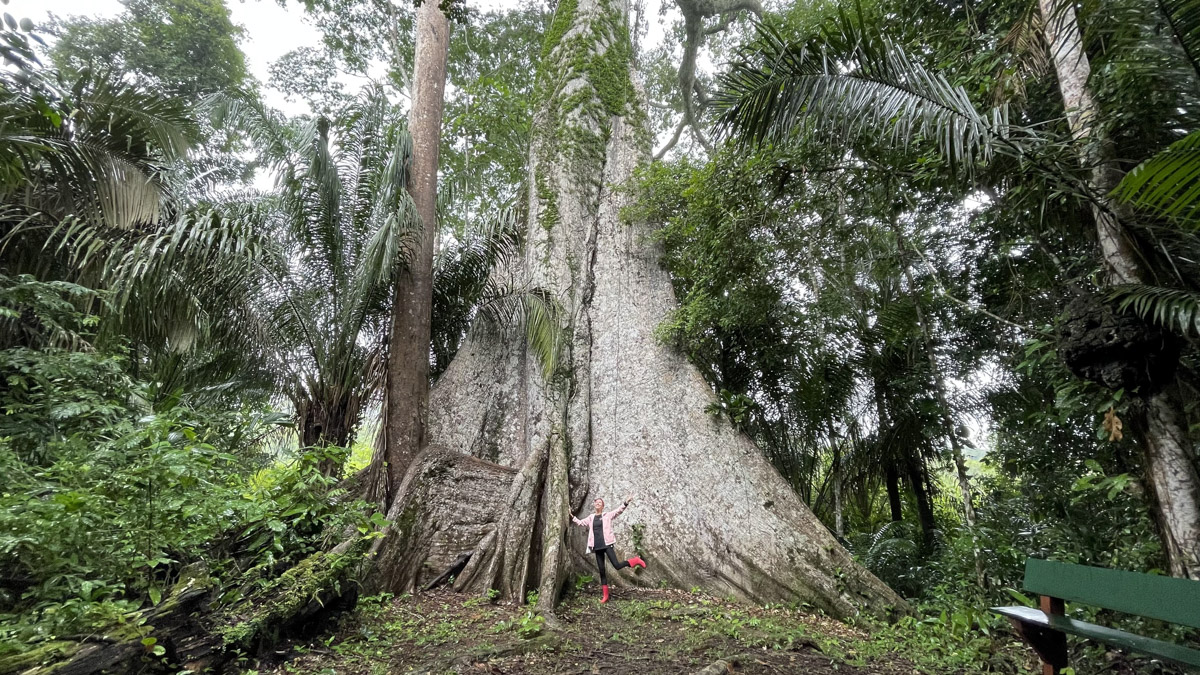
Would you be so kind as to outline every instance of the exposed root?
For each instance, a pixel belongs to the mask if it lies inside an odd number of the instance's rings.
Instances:
[[[478,561],[478,544],[495,531],[497,519],[503,511],[504,495],[515,473],[512,469],[432,445],[417,456],[410,467],[387,514],[391,524],[374,544],[370,552],[376,563],[366,583],[371,590],[387,590],[394,593],[412,592],[450,566],[460,555],[474,551],[466,570]]]
[[[455,590],[486,593],[495,588],[507,602],[524,603],[529,566],[530,549],[541,486],[541,479],[546,457],[546,447],[531,449],[522,467],[512,479],[506,497],[501,500],[494,500],[488,505],[500,516],[491,536],[483,538],[475,549],[471,559],[455,583]]]

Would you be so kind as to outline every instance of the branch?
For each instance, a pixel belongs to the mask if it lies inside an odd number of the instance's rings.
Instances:
[[[671,150],[679,141],[683,130],[687,125],[687,119],[685,118],[680,120],[679,124],[677,125],[672,138],[661,150],[654,154],[653,159],[656,160],[661,160],[669,150]]]
[[[720,32],[726,29],[736,17],[736,12],[729,12],[721,15],[720,19],[717,24],[703,31],[703,35],[706,37]]]
[[[700,128],[700,115],[696,108],[697,101],[702,109],[708,105],[709,98],[696,79],[696,59],[701,40],[705,37],[725,29],[742,11],[749,11],[760,17],[763,10],[760,0],[674,0],[685,18],[685,30],[684,53],[678,72],[678,78],[683,104],[684,123],[690,126],[694,136],[711,156],[715,149]],[[718,15],[720,19],[716,25],[706,30],[704,26],[704,19]],[[694,91],[697,100],[692,99]]]
[[[956,304],[966,309],[983,314],[996,321],[1025,333],[1045,335],[1045,332],[1025,325],[1019,324],[995,314],[984,308],[964,300],[958,298],[950,293],[941,280],[936,270],[920,248],[910,245],[910,249],[917,253],[926,267],[937,288],[939,294]]]
[[[683,121],[687,123],[693,135],[696,139],[706,150],[711,156],[715,151],[711,143],[704,134],[695,120],[690,121],[685,118]]]

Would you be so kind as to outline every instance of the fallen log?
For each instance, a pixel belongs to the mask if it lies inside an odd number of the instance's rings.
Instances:
[[[215,671],[240,654],[260,653],[283,637],[307,632],[330,613],[352,609],[358,599],[358,581],[367,541],[357,537],[329,551],[315,553],[270,580],[258,582],[244,597],[225,608],[213,609],[219,590],[202,567],[186,568],[175,585],[159,605],[127,615],[122,623],[94,634],[51,641],[23,653],[0,658],[0,675],[94,675],[102,672],[117,675],[188,671]]]

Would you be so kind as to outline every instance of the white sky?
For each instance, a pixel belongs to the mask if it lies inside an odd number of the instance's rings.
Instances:
[[[247,31],[239,44],[246,55],[251,72],[261,82],[266,83],[269,77],[268,68],[271,63],[293,49],[305,46],[319,46],[321,39],[319,31],[307,23],[303,9],[296,4],[283,9],[273,0],[249,0],[242,2],[227,2],[234,23],[242,25]],[[18,18],[27,17],[39,24],[45,21],[49,13],[64,16],[78,15],[112,17],[120,14],[124,8],[118,0],[10,0],[7,11]],[[304,104],[286,101],[281,91],[264,89],[264,98],[268,104],[291,115],[304,112],[308,109]]]
[[[280,6],[276,0],[225,0],[233,22],[245,28],[245,34],[239,44],[246,56],[251,73],[264,85],[263,98],[267,104],[290,115],[300,114],[308,111],[307,105],[297,101],[287,101],[283,93],[266,87],[270,64],[288,52],[301,47],[320,47],[321,33],[310,24],[305,12],[296,2],[289,2],[286,8]],[[51,12],[59,16],[78,15],[112,17],[119,15],[124,8],[118,0],[11,0],[5,10],[18,19],[28,17],[37,24],[45,22]],[[645,42],[653,44],[662,38],[662,28],[654,24],[667,18],[659,15],[658,8],[661,0],[646,0],[647,16],[653,22]],[[484,11],[516,5],[521,0],[469,0],[469,6]],[[348,84],[355,79],[347,76],[343,78]]]

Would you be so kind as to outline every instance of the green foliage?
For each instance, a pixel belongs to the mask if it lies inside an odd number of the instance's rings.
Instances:
[[[542,634],[545,623],[545,618],[532,610],[528,610],[510,621],[504,621],[498,622],[495,628],[496,632],[510,630],[514,632],[523,639],[531,639],[537,637]]]
[[[248,73],[245,58],[237,44],[244,31],[233,24],[223,0],[123,0],[124,13],[111,19],[74,17],[58,21],[49,29],[58,37],[50,54],[54,62],[69,77],[88,70],[109,70],[130,76],[140,84],[158,87],[172,96],[197,97],[238,89],[247,81]]]
[[[6,230],[33,217],[53,227],[68,216],[121,229],[158,222],[166,212],[169,191],[167,169],[186,153],[198,130],[182,101],[149,93],[114,76],[85,74],[63,86],[54,73],[41,69],[29,46],[30,36],[2,26],[0,39],[9,46],[5,60],[19,68],[5,71],[0,79],[0,119],[5,127],[0,136],[0,194],[6,206],[0,214]],[[27,264],[45,258],[43,254],[31,257]]]
[[[941,151],[953,161],[969,167],[978,159],[987,160],[1007,132],[1007,110],[1001,106],[986,116],[979,114],[966,90],[938,72],[929,70],[859,16],[843,13],[825,25],[812,41],[789,41],[779,31],[765,24],[759,26],[757,41],[749,45],[721,78],[722,93],[715,101],[721,113],[718,130],[754,142],[788,143],[803,129],[815,127],[827,132],[842,132],[853,138],[867,130],[890,126],[890,141],[902,145],[920,137],[938,142]]]
[[[548,379],[556,372],[563,343],[561,307],[553,297],[529,284],[510,278],[508,283],[501,283],[493,272],[516,267],[523,252],[522,223],[514,209],[503,209],[481,227],[467,228],[461,239],[444,247],[435,259],[431,337],[432,355],[431,375],[435,380],[447,367],[473,325],[478,322],[480,329],[507,332],[523,329],[531,349],[538,356],[544,377]]]
[[[48,346],[39,350],[19,346],[0,350],[0,409],[0,471],[7,477],[0,498],[0,607],[0,652],[17,652],[60,635],[89,632],[122,621],[125,614],[145,604],[159,602],[185,565],[202,563],[219,579],[234,581],[243,569],[280,569],[324,548],[353,524],[366,536],[383,522],[364,518],[365,505],[346,499],[318,469],[325,452],[310,450],[289,465],[260,470],[270,460],[258,450],[257,440],[278,426],[281,415],[251,408],[226,412],[175,406],[152,408],[147,403],[146,384],[127,374],[122,358],[94,349],[67,349]],[[63,284],[39,284],[25,279],[5,289],[5,306],[22,317],[54,316],[59,327],[89,338],[90,315],[68,311],[62,303]]]
[[[1115,193],[1123,199],[1138,207],[1178,220],[1184,225],[1193,230],[1200,225],[1200,169],[1200,131],[1194,131],[1136,167],[1123,178]],[[1200,4],[1193,11],[1200,13]]]
[[[338,117],[288,123],[252,98],[234,97],[223,100],[218,110],[220,121],[243,130],[260,144],[262,158],[277,173],[277,190],[244,212],[254,229],[272,245],[267,256],[252,266],[252,285],[259,291],[251,300],[249,324],[266,333],[269,363],[296,410],[302,446],[350,445],[363,409],[381,386],[392,283],[420,225],[406,186],[413,145],[403,119],[378,88],[373,88],[339,111]]]

